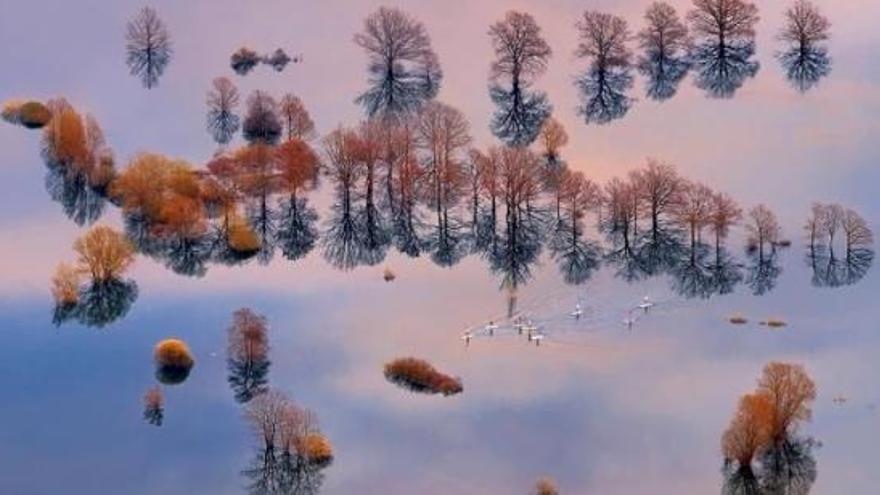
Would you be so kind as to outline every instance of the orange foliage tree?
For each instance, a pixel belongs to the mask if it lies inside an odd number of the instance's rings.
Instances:
[[[75,241],[73,248],[78,255],[78,266],[81,271],[89,274],[94,282],[106,282],[120,277],[134,261],[134,248],[124,235],[106,226],[95,226],[84,235]]]

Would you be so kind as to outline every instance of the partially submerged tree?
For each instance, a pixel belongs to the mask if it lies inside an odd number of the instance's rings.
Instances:
[[[298,139],[305,141],[310,141],[316,137],[315,125],[308,111],[300,98],[292,94],[288,93],[282,97],[279,107],[279,112],[285,131],[287,140]]]
[[[631,36],[626,21],[622,18],[610,14],[586,10],[577,25],[580,39],[578,47],[575,53],[577,57],[586,59],[589,65],[586,71],[577,77],[575,83],[580,92],[581,103],[577,110],[588,124],[605,124],[624,116],[630,108],[632,100],[627,94],[633,83],[632,70],[632,53],[626,45]]]
[[[107,282],[115,279],[119,279],[134,261],[134,250],[131,244],[124,235],[106,226],[95,226],[84,235],[75,241],[73,248],[78,255],[78,266],[91,277],[92,281],[96,283]]]
[[[491,64],[489,89],[491,98],[498,108],[492,119],[491,128],[496,137],[511,146],[525,146],[531,144],[536,138],[544,122],[553,111],[545,93],[531,90],[534,80],[544,73],[552,53],[551,48],[542,37],[540,28],[531,15],[523,12],[509,11],[503,20],[497,22],[490,27],[489,33],[497,59]]]
[[[534,493],[536,495],[559,495],[559,491],[555,483],[552,479],[544,477],[539,479],[535,484]]]
[[[126,30],[126,62],[130,69],[131,74],[140,77],[144,87],[149,89],[157,85],[159,79],[171,59],[173,53],[170,34],[154,9],[145,6],[134,19],[128,22]]]
[[[143,415],[144,420],[150,424],[156,426],[161,426],[164,419],[164,398],[161,389],[157,386],[153,386],[146,391],[143,398],[143,404],[144,408]]]
[[[227,332],[228,338],[227,355],[228,381],[233,390],[236,400],[241,403],[245,403],[267,390],[268,374],[270,363],[268,356],[269,345],[268,338],[268,324],[265,317],[257,314],[248,308],[243,308],[233,312],[233,321]]]
[[[269,94],[260,90],[256,90],[247,99],[247,110],[242,127],[243,136],[248,143],[275,144],[280,140],[282,132],[282,125],[279,119],[277,102]]]
[[[795,88],[802,92],[809,90],[831,72],[831,60],[825,43],[830,37],[831,22],[819,10],[817,6],[809,0],[796,0],[792,6],[785,12],[785,25],[777,37],[784,45],[783,49],[777,53],[777,57],[785,70],[788,79]]]
[[[642,51],[637,61],[638,71],[647,79],[646,90],[648,97],[660,101],[667,100],[676,94],[679,84],[687,74],[689,69],[688,52],[690,48],[690,41],[686,25],[681,21],[674,7],[664,2],[654,2],[648,8],[644,16],[646,27],[636,35]]]
[[[816,387],[802,366],[794,364],[778,362],[771,362],[766,365],[758,384],[758,393],[767,397],[769,401],[773,406],[773,413],[771,421],[770,438],[775,442],[782,442],[789,435],[793,434],[799,422],[811,420],[812,411],[811,406],[816,397]]]
[[[752,59],[755,53],[755,25],[759,19],[757,6],[749,0],[693,0],[694,7],[687,15],[696,44],[692,54],[693,63],[697,72],[696,85],[710,96],[717,98],[731,98],[748,78],[755,77],[761,65]]]
[[[397,8],[381,7],[365,19],[363,31],[355,36],[353,41],[368,54],[369,88],[356,99],[370,117],[392,118],[418,110],[425,102],[434,98],[439,90],[442,74],[436,55],[433,51],[429,37],[423,24]]]
[[[208,112],[207,117],[207,128],[215,142],[222,146],[228,144],[240,126],[240,117],[235,113],[240,99],[238,91],[232,82],[226,77],[218,77],[212,81],[212,88],[207,95]]]
[[[749,222],[746,226],[749,235],[748,240],[748,247],[749,251],[757,252],[759,260],[763,261],[765,257],[767,245],[774,251],[781,238],[781,229],[774,213],[766,206],[762,204],[752,208],[749,212]]]
[[[261,60],[260,56],[254,51],[246,47],[241,47],[240,49],[233,53],[230,59],[230,65],[234,72],[242,76],[248,74]]]

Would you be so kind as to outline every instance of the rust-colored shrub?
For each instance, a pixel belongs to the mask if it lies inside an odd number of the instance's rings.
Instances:
[[[555,483],[552,479],[544,477],[539,479],[536,483],[535,488],[535,495],[558,495],[559,493],[558,489]]]
[[[333,459],[333,449],[331,444],[325,436],[319,433],[308,433],[302,439],[300,443],[300,454],[311,463],[317,465],[322,466],[329,465]]]
[[[435,394],[439,393],[448,396],[463,392],[463,387],[460,380],[440,372],[427,362],[416,358],[408,357],[396,359],[386,364],[384,368],[384,376],[391,382],[416,392]]]
[[[78,303],[79,297],[79,289],[82,277],[80,270],[71,264],[62,262],[57,266],[56,271],[52,279],[52,295],[57,305],[62,306],[74,305]]]
[[[167,384],[177,384],[185,381],[194,365],[194,359],[192,354],[186,343],[181,340],[172,338],[163,340],[158,343],[154,349],[154,358],[157,368],[157,378],[161,382]]]
[[[20,106],[18,114],[18,120],[21,125],[29,129],[36,129],[41,128],[48,124],[52,117],[50,110],[44,104],[37,101],[30,101]]]
[[[0,109],[0,118],[1,118],[8,123],[16,125],[20,123],[20,112],[21,108],[26,102],[23,100],[13,99],[15,100],[8,100],[3,103],[2,109]]]

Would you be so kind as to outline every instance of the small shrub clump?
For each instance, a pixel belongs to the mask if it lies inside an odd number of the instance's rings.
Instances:
[[[47,125],[52,117],[50,110],[42,103],[35,101],[30,101],[20,106],[18,119],[21,125],[29,129],[38,129]]]
[[[154,358],[157,368],[157,378],[161,383],[168,384],[177,384],[185,381],[194,365],[194,359],[192,354],[186,343],[181,340],[172,338],[163,340],[158,343],[154,350]]]
[[[427,362],[416,358],[409,357],[396,359],[386,364],[384,368],[384,374],[387,380],[415,392],[431,394],[441,394],[448,396],[463,392],[463,386],[460,380],[440,372]]]
[[[738,325],[743,325],[748,323],[748,319],[744,316],[740,315],[734,315],[730,317],[729,316],[729,321],[731,324]]]

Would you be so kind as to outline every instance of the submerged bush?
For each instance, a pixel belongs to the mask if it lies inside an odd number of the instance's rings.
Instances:
[[[397,359],[386,364],[384,368],[384,374],[387,380],[398,385],[409,389],[415,392],[434,394],[440,393],[445,396],[454,395],[463,391],[463,387],[460,380],[440,372],[426,361],[410,357]]]
[[[157,368],[156,376],[159,381],[166,384],[176,384],[181,383],[186,380],[194,363],[194,359],[192,354],[186,343],[181,340],[172,338],[161,341],[157,344],[154,350],[154,358]]]
[[[21,108],[25,103],[25,101],[19,100],[8,100],[3,103],[2,111],[0,109],[0,117],[8,123],[16,125],[20,123],[20,116]]]
[[[30,101],[20,106],[18,118],[21,125],[29,129],[36,129],[41,128],[48,124],[52,117],[50,110],[42,103],[35,101]]]
[[[559,492],[553,480],[549,478],[541,478],[536,482],[534,494],[539,495],[558,495]]]
[[[302,438],[301,445],[298,449],[307,460],[314,465],[319,466],[325,466],[330,464],[333,459],[333,449],[331,444],[327,438],[322,434],[318,433],[309,433]]]

